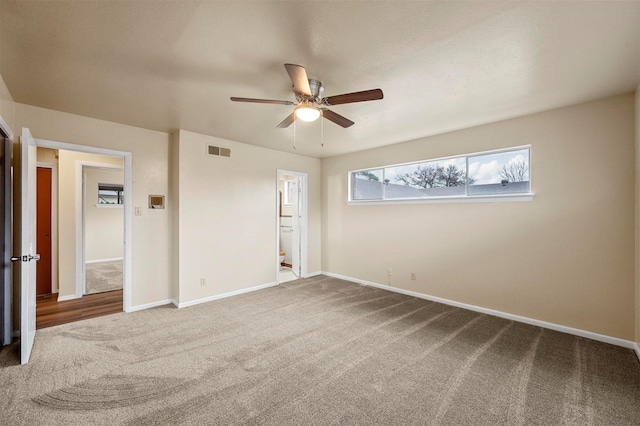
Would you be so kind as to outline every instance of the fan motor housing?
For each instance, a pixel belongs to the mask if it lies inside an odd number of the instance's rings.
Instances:
[[[295,92],[295,87],[294,90],[297,102],[310,101],[319,104],[321,103],[324,91],[324,87],[321,81],[313,79],[308,80],[310,88],[311,96],[307,96],[303,94]]]
[[[324,92],[324,88],[321,81],[320,81],[313,79],[309,79],[309,84],[312,96],[318,99],[322,98],[323,92]]]

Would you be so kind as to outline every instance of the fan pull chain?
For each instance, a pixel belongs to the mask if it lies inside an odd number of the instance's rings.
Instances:
[[[324,117],[322,111],[321,112],[321,147],[324,147],[324,130],[323,132],[324,126]]]
[[[293,142],[293,148],[294,150],[297,149],[296,146],[296,122],[294,119],[293,126],[293,131],[294,135]]]

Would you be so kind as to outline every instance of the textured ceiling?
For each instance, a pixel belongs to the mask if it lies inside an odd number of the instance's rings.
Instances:
[[[255,145],[293,152],[294,127],[282,130],[274,127],[291,112],[292,106],[232,103],[229,96],[294,100],[284,62],[304,65],[310,77],[323,81],[326,96],[381,87],[384,100],[331,107],[357,123],[346,130],[328,121],[296,124],[297,153],[320,158],[385,145],[631,91],[640,83],[640,2],[503,2],[377,1],[373,2],[235,1],[231,2],[57,1],[45,2],[0,0],[0,71],[15,101],[28,104],[165,132],[180,128]],[[323,129],[325,146],[319,144]]]

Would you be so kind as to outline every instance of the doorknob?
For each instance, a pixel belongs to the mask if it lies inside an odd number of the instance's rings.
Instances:
[[[33,260],[39,261],[41,257],[39,253],[34,255],[26,255],[19,257],[21,256],[12,256],[11,259],[12,262],[19,261],[23,261],[25,262]]]

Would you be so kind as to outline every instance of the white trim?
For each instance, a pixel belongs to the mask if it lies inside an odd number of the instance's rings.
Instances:
[[[129,152],[124,158],[124,252],[123,277],[124,283],[123,300],[125,312],[130,312],[131,308],[132,278],[132,241],[133,237],[132,228],[133,204],[132,175],[132,156]]]
[[[175,306],[175,301],[171,299],[166,299],[160,301],[148,303],[147,304],[132,306],[128,312],[134,312],[148,309],[166,305],[170,304],[174,304]]]
[[[122,261],[125,259],[122,257],[118,257],[120,258],[109,258],[105,259],[87,260],[84,262],[87,264],[102,263],[109,262]]]
[[[280,263],[279,259],[280,243],[280,213],[279,184],[281,175],[288,175],[298,177],[300,182],[302,198],[301,202],[300,253],[300,278],[308,277],[308,191],[308,173],[281,169],[276,169],[276,238],[275,257],[276,283],[280,283]]]
[[[52,170],[51,199],[51,293],[58,293],[58,217],[58,167],[57,163],[43,162],[37,162],[35,166],[42,168],[48,168]]]
[[[305,278],[309,278],[319,276],[323,274],[323,272],[321,271],[314,271],[316,272],[308,273],[305,277]]]
[[[80,296],[79,298],[77,295],[73,294],[72,295],[60,296],[59,295],[57,301],[60,302],[64,301],[78,299],[82,297]]]
[[[635,342],[606,335],[595,333],[580,329],[565,326],[535,319],[477,306],[416,292],[358,279],[328,272],[322,272],[327,276],[353,282],[364,285],[374,287],[444,304],[478,312],[519,322],[586,338],[627,348],[635,349],[638,354],[637,344]]]
[[[347,201],[347,205],[351,206],[364,205],[382,205],[405,204],[429,204],[452,203],[485,203],[508,202],[518,202],[533,201],[535,193],[521,193],[519,194],[505,194],[474,196],[459,196],[437,197],[414,198],[406,199],[362,200]]]
[[[14,135],[13,132],[1,115],[0,116],[0,128],[7,136],[7,138],[13,140]]]
[[[132,153],[130,152],[96,147],[85,145],[80,145],[42,139],[35,139],[37,146],[55,149],[113,156],[124,158],[124,256],[123,299],[124,311],[129,312],[131,308],[132,276],[132,237],[133,239],[132,226],[133,207],[132,198]]]
[[[279,284],[276,282],[269,283],[247,288],[212,296],[181,303],[177,303],[173,302],[179,308],[183,308],[208,302],[230,297],[242,294],[260,290],[275,286]]]
[[[85,294],[86,290],[85,233],[86,233],[85,224],[85,202],[85,169],[90,168],[112,170],[123,170],[123,166],[110,163],[103,163],[91,161],[80,160],[76,160],[75,164],[76,168],[76,191],[75,195],[76,207],[75,215],[76,221],[76,296],[81,297]]]
[[[640,345],[638,343],[634,343],[634,350],[639,361],[640,361]]]
[[[123,208],[123,204],[95,204],[94,206],[98,208]]]

